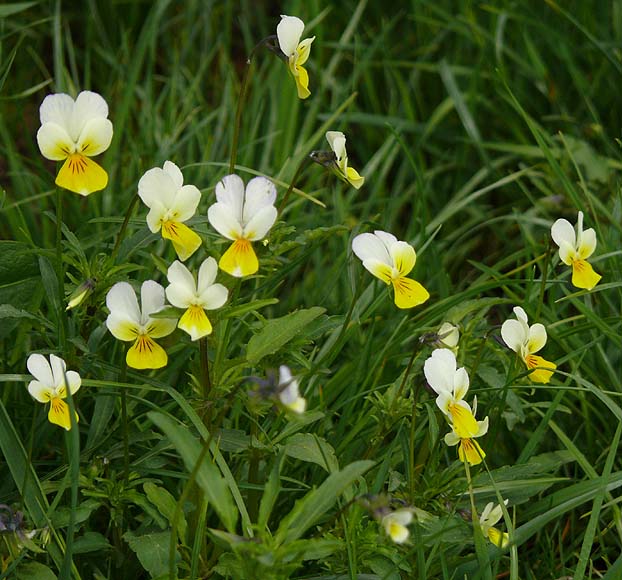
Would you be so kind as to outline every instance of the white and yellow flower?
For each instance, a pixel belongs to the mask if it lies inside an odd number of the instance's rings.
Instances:
[[[28,384],[28,390],[32,397],[42,403],[50,403],[48,419],[51,423],[61,426],[67,430],[71,430],[70,408],[64,400],[68,397],[67,388],[68,386],[71,394],[75,394],[81,386],[81,379],[78,373],[74,371],[67,371],[65,361],[61,358],[51,354],[49,362],[42,354],[31,354],[27,360],[27,368],[35,379]],[[76,412],[75,417],[76,424],[78,421],[78,416]]]
[[[300,41],[304,27],[304,23],[299,17],[291,16],[281,15],[281,20],[277,26],[277,38],[280,50],[284,54],[288,61],[288,67],[295,80],[299,99],[305,99],[310,96],[310,92],[308,88],[309,82],[308,74],[306,70],[303,66],[309,58],[310,51],[310,47],[316,36]]]
[[[436,404],[439,408],[449,419],[456,434],[462,438],[470,438],[478,432],[478,425],[470,406],[464,399],[469,389],[469,379],[467,371],[463,367],[457,368],[456,356],[450,349],[435,349],[424,364],[424,372],[427,382],[437,394]]]
[[[475,439],[484,435],[488,432],[489,424],[489,420],[487,416],[483,421],[477,421],[477,431],[469,437],[464,437],[462,433],[457,433],[455,425],[452,425],[452,431],[446,434],[444,438],[445,443],[449,446],[459,445],[458,450],[459,459],[463,462],[467,462],[472,466],[480,464],[486,456],[484,451]],[[473,415],[475,418],[477,404],[475,399],[473,407]]]
[[[554,370],[557,368],[555,363],[546,360],[540,356],[533,354],[539,351],[546,345],[547,335],[545,327],[539,323],[529,326],[527,315],[522,307],[516,306],[513,310],[517,319],[509,319],[502,324],[501,333],[503,339],[507,346],[518,354],[529,369],[535,369],[529,375],[530,379],[536,382],[545,384],[549,382]]]
[[[208,209],[208,219],[212,226],[224,237],[234,241],[220,259],[219,266],[222,270],[235,277],[242,277],[257,273],[259,266],[258,260],[251,243],[265,237],[277,218],[277,211],[274,205],[276,198],[276,188],[271,181],[263,177],[256,177],[250,180],[245,189],[243,181],[239,176],[232,174],[224,177],[216,186],[215,193],[217,202]]]
[[[298,381],[293,377],[289,368],[282,364],[279,368],[279,382],[277,387],[279,400],[284,407],[295,413],[300,414],[304,413],[306,406],[306,399],[300,396]]]
[[[56,161],[65,161],[54,182],[60,187],[85,196],[93,192],[104,189],[108,182],[108,176],[105,170],[90,158],[104,152],[110,145],[113,134],[113,126],[108,118],[108,104],[99,94],[89,91],[81,91],[75,100],[67,94],[61,93],[46,96],[40,107],[40,116],[41,126],[37,133],[37,142],[42,155],[48,159]]]
[[[562,262],[572,267],[572,284],[578,288],[590,290],[599,282],[602,276],[595,272],[587,260],[593,253],[597,244],[596,235],[593,227],[583,231],[583,212],[579,211],[576,232],[572,225],[565,219],[557,219],[551,229],[552,240],[559,246],[559,255]]]
[[[381,524],[392,541],[399,544],[406,542],[409,536],[409,531],[407,526],[413,521],[413,514],[411,509],[404,508],[393,511],[383,516],[381,520]]]
[[[354,168],[348,166],[348,159],[345,146],[346,140],[344,133],[337,131],[327,131],[326,138],[332,151],[334,152],[336,161],[333,166],[338,177],[344,181],[349,182],[354,188],[359,189],[364,183],[365,178],[358,173]]]
[[[438,343],[441,348],[450,348],[454,353],[457,352],[460,333],[458,327],[449,322],[442,323],[437,332],[438,339]]]
[[[509,534],[506,532],[502,532],[494,527],[493,526],[499,522],[503,515],[501,505],[494,506],[493,502],[489,502],[481,513],[479,521],[483,534],[487,536],[491,543],[501,548],[505,548],[509,543]],[[503,503],[507,506],[509,500],[505,499]]]
[[[186,311],[178,322],[178,327],[188,333],[193,341],[208,335],[212,333],[212,325],[206,314],[205,310],[214,310],[223,306],[228,296],[228,290],[221,284],[215,283],[218,267],[214,258],[208,257],[200,266],[198,274],[198,284],[190,271],[180,261],[175,261],[168,269],[167,276],[170,284],[166,289],[166,297],[173,306],[186,309]]]
[[[414,248],[409,244],[403,241],[398,241],[394,235],[383,231],[375,231],[374,234],[368,233],[357,235],[352,242],[352,249],[368,271],[388,285],[393,284],[395,305],[399,308],[410,308],[421,304],[428,300],[429,294],[421,284],[411,279],[406,277],[415,266],[416,256]]]
[[[163,238],[170,239],[180,260],[184,261],[192,255],[201,245],[202,241],[199,235],[183,223],[190,219],[195,213],[202,195],[195,185],[183,185],[183,175],[179,168],[172,161],[166,161],[162,168],[153,168],[147,171],[140,179],[138,185],[138,195],[150,210],[146,219],[149,229],[154,233],[161,230]]]
[[[150,315],[164,308],[165,296],[164,288],[152,279],[143,283],[141,289],[141,307],[139,307],[135,292],[130,284],[126,282],[116,283],[109,291],[106,298],[106,304],[110,312],[105,323],[110,331],[118,340],[135,342],[127,352],[126,359],[128,366],[137,369],[157,369],[166,366],[168,359],[166,351],[153,340],[169,335],[175,330],[177,320],[165,318],[152,319]]]

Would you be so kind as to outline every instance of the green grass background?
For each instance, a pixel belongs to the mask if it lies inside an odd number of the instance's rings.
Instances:
[[[619,448],[622,386],[620,133],[621,129],[622,7],[618,2],[480,2],[463,0],[395,2],[213,2],[207,1],[23,2],[0,5],[0,239],[5,240],[0,258],[0,355],[2,359],[0,501],[23,509],[29,526],[48,529],[52,538],[42,554],[22,551],[6,577],[50,578],[38,565],[66,578],[150,578],[168,574],[173,513],[161,505],[178,501],[189,525],[177,549],[180,578],[437,578],[614,579],[622,576]],[[198,350],[181,332],[162,341],[170,355],[170,366],[156,374],[123,370],[124,348],[105,330],[105,293],[117,279],[164,281],[174,250],[147,231],[144,206],[137,205],[113,270],[107,259],[142,173],[170,158],[204,194],[194,224],[208,254],[218,256],[226,247],[205,219],[216,182],[227,173],[236,105],[247,54],[263,38],[274,33],[280,13],[300,16],[315,39],[308,64],[311,98],[299,101],[285,65],[265,50],[254,60],[242,120],[237,170],[245,180],[258,173],[274,179],[282,198],[301,161],[313,150],[328,149],[323,135],[327,129],[345,131],[350,162],[367,180],[358,192],[316,166],[307,165],[295,185],[308,196],[293,195],[260,256],[260,276],[239,286],[235,306],[275,297],[279,303],[219,317],[209,346],[215,387],[208,402],[222,429],[216,440],[253,525],[258,544],[208,531],[225,529],[223,515],[188,476],[193,467],[150,412],[158,409],[183,422],[197,446],[202,429]],[[86,198],[64,193],[66,293],[94,274],[98,284],[85,305],[68,315],[66,361],[84,380],[75,402],[81,413],[80,430],[64,437],[27,393],[26,357],[33,351],[61,353],[58,336],[61,302],[55,284],[54,164],[43,159],[37,149],[38,108],[46,93],[94,90],[106,97],[115,131],[111,148],[99,159],[111,177],[107,188]],[[471,469],[478,510],[498,493],[511,500],[506,523],[515,528],[513,547],[504,553],[482,543],[459,514],[470,507],[464,470],[441,440],[446,428],[425,385],[421,368],[432,347],[418,340],[448,318],[462,327],[459,361],[468,368],[481,416],[490,415],[491,431],[482,441],[492,478],[482,468]],[[354,234],[382,228],[415,245],[418,257],[413,276],[431,292],[430,301],[410,312],[397,311],[385,287],[366,273],[349,249]],[[508,350],[498,343],[499,327],[517,303],[549,329],[544,355],[560,369],[549,385],[531,385]],[[599,238],[593,264],[604,280],[589,295],[573,289],[548,235],[553,221],[562,216],[574,223],[579,209]],[[338,471],[326,458],[333,452],[340,469],[365,458],[376,462],[326,508],[309,525],[300,535],[317,544],[297,548],[292,536],[275,548],[278,527],[300,497]],[[253,407],[239,382],[284,363],[295,369],[309,403],[309,423],[292,421],[267,406]],[[347,503],[356,495],[387,492],[430,515],[412,526],[409,545],[394,546],[359,505]],[[247,360],[248,341],[271,320],[314,305],[327,310],[274,353],[256,362]],[[244,515],[229,532],[249,538]],[[127,396],[128,420],[122,420],[120,397]],[[129,447],[129,482],[124,462],[124,437]],[[404,377],[412,351],[415,362]]]

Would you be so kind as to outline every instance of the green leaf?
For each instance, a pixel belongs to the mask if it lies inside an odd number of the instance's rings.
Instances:
[[[0,18],[6,18],[12,15],[26,10],[31,7],[36,5],[39,2],[17,2],[13,3],[10,3],[0,6]]]
[[[277,544],[289,543],[298,539],[313,525],[332,508],[341,494],[364,473],[374,465],[374,461],[362,460],[350,464],[343,469],[332,474],[317,488],[310,491],[302,498],[296,502],[292,510],[281,522],[275,536]]]
[[[162,575],[168,572],[168,552],[171,534],[169,530],[168,531],[136,536],[132,532],[128,532],[123,535],[123,539],[128,543],[130,547],[136,554],[143,568],[154,578]],[[180,558],[176,551],[176,561]]]
[[[228,486],[217,467],[208,455],[203,461],[197,473],[196,480],[226,528],[231,532],[235,532],[237,513]],[[193,472],[202,450],[202,443],[188,431],[187,427],[175,422],[164,414],[152,411],[147,414],[152,422],[164,432],[181,456],[188,471]],[[211,446],[215,447],[213,441]]]
[[[176,510],[177,503],[174,497],[164,488],[158,486],[151,482],[146,482],[143,487],[149,501],[155,505],[159,511],[169,522],[172,525]],[[180,540],[181,542],[185,536],[187,523],[183,513],[181,513],[177,524],[177,528]]]
[[[50,568],[38,562],[29,562],[27,563],[21,564],[17,567],[15,579],[18,580],[57,580],[57,577]]]
[[[339,465],[333,448],[327,441],[313,434],[307,433],[298,433],[288,438],[284,446],[284,453],[288,456],[308,462],[315,463],[330,473],[339,470]]]
[[[266,299],[257,300],[237,306],[223,308],[220,312],[220,316],[222,319],[231,318],[237,318],[249,312],[256,311],[262,308],[279,303],[279,300],[275,298],[270,298]]]
[[[105,550],[112,549],[112,546],[102,534],[90,531],[85,533],[80,537],[75,539],[73,546],[73,553],[76,554],[94,552]]]
[[[295,337],[312,321],[325,312],[325,309],[320,307],[313,307],[309,309],[299,310],[279,318],[268,320],[260,331],[251,338],[248,344],[246,357],[249,363],[255,364],[268,355],[273,354]]]

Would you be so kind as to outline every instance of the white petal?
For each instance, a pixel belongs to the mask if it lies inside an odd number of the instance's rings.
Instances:
[[[391,514],[393,521],[405,526],[411,523],[413,519],[413,515],[411,511],[407,509],[398,509]]]
[[[241,178],[233,173],[222,178],[216,185],[215,192],[217,202],[224,204],[230,208],[230,213],[237,222],[242,223],[244,199],[245,199],[245,191],[244,184]]]
[[[300,41],[304,28],[304,23],[299,17],[291,16],[281,15],[281,20],[277,26],[277,37],[280,49],[287,56],[293,55]]]
[[[204,260],[199,269],[198,277],[197,292],[200,295],[209,287],[213,284],[216,278],[218,270],[218,266],[216,261],[213,257],[209,257]]]
[[[326,138],[328,142],[330,147],[335,154],[338,161],[348,156],[347,155],[345,146],[346,140],[345,136],[342,132],[336,131],[328,131],[326,134]]]
[[[453,446],[457,445],[460,441],[460,438],[453,432],[455,431],[451,431],[444,436],[444,440],[445,444],[449,446]]]
[[[166,296],[170,303],[179,308],[188,308],[196,297],[196,284],[193,276],[187,268],[180,262],[176,260],[168,269],[167,276],[170,284],[166,289]]]
[[[520,353],[521,350],[528,338],[525,333],[524,326],[519,320],[508,319],[502,324],[501,331],[501,335],[503,340],[508,347],[515,352]]]
[[[170,208],[174,215],[173,216],[174,220],[183,222],[191,218],[195,213],[201,198],[200,190],[195,185],[187,185],[182,187],[177,192]]]
[[[448,349],[436,349],[428,359],[424,362],[424,373],[427,381],[430,385],[437,393],[446,392],[453,393],[453,387],[454,377],[456,370],[456,361],[454,353]]]
[[[581,259],[586,259],[592,255],[595,250],[597,243],[596,234],[593,228],[589,228],[583,232],[578,243],[577,252]]]
[[[168,209],[160,202],[156,200],[154,200],[146,217],[146,221],[150,231],[154,233],[158,232],[161,228],[162,221],[165,219],[168,213]]]
[[[529,353],[535,353],[545,346],[547,339],[547,333],[545,327],[540,323],[536,323],[530,327],[528,340],[527,349]]]
[[[106,119],[108,115],[108,106],[105,100],[97,93],[90,91],[82,91],[76,99],[69,129],[69,133],[77,142],[88,121],[99,118]]]
[[[28,386],[28,390],[32,397],[36,399],[37,401],[42,403],[46,403],[55,396],[55,392],[53,388],[45,384],[35,380],[32,380]]]
[[[181,171],[176,164],[172,162],[167,160],[163,166],[163,171],[170,176],[177,189],[181,188],[183,185],[183,176]]]
[[[34,376],[37,381],[50,388],[54,387],[54,380],[51,367],[46,357],[40,354],[31,354],[27,360],[27,367],[29,372]]]
[[[67,382],[69,385],[70,391],[72,395],[76,393],[79,389],[81,385],[81,377],[77,372],[73,371],[67,371],[66,374]]]
[[[218,202],[208,208],[208,219],[213,228],[226,238],[233,240],[243,237],[243,229],[241,223],[235,216],[230,206],[224,203]]]
[[[352,242],[352,248],[354,253],[360,260],[364,262],[371,259],[376,260],[392,267],[392,261],[387,247],[377,235],[369,233],[356,235]]]
[[[45,97],[40,107],[40,121],[42,125],[49,122],[54,123],[63,127],[68,130],[75,103],[73,99],[69,95],[62,93],[57,94],[52,94]]]
[[[178,188],[169,174],[165,173],[163,169],[157,167],[148,170],[140,179],[138,185],[138,194],[147,207],[152,207],[155,201],[160,202],[165,208],[170,208],[174,200]]]
[[[513,311],[515,315],[518,320],[525,323],[526,325],[528,322],[528,318],[526,313],[522,307],[518,306],[517,306],[513,308]]]
[[[212,310],[220,308],[226,303],[228,296],[228,289],[223,285],[218,283],[210,286],[201,293],[199,298],[205,310]]]
[[[86,122],[79,136],[77,143],[77,150],[90,157],[98,155],[107,150],[111,142],[113,134],[113,127],[110,120],[102,118],[95,118]]]
[[[277,219],[277,209],[271,205],[263,208],[256,213],[245,226],[243,230],[243,237],[251,241],[255,241],[264,238]]]
[[[388,251],[392,244],[398,242],[397,238],[391,233],[380,230],[375,230],[374,233],[385,245]]]
[[[441,343],[450,348],[456,347],[459,341],[459,331],[458,327],[448,322],[444,322],[439,328],[437,332]]]
[[[291,371],[289,367],[285,365],[280,365],[279,370],[279,385],[283,385],[288,383],[292,380],[292,376]]]
[[[275,202],[277,193],[275,185],[269,180],[263,177],[255,177],[247,183],[245,194],[245,199],[243,207],[242,224],[248,224],[255,215],[262,209],[268,206],[272,206]]]
[[[484,435],[488,432],[489,424],[489,419],[487,415],[484,419],[485,420],[479,421],[477,422],[478,426],[478,430],[474,437],[479,437]]]
[[[453,382],[453,391],[454,397],[458,400],[462,400],[466,395],[468,391],[469,387],[469,377],[467,371],[463,368],[458,368],[454,375]]]
[[[566,219],[557,219],[554,223],[551,229],[551,235],[554,242],[560,247],[564,242],[574,248],[576,244],[576,236],[574,228]]]
[[[65,377],[66,365],[65,361],[61,358],[55,355],[51,354],[50,357],[50,365],[52,370],[53,378],[53,385],[57,388],[65,384]]]
[[[126,282],[117,282],[108,292],[106,298],[106,305],[110,311],[115,317],[129,321],[140,325],[140,312],[136,295],[131,285]]]
[[[47,122],[41,126],[37,133],[37,142],[42,155],[48,159],[58,161],[65,159],[71,154],[75,152],[75,144],[65,129],[60,125],[53,122]]]
[[[141,300],[142,324],[146,324],[149,315],[163,308],[165,301],[165,292],[163,287],[158,283],[152,280],[146,280],[141,287]]]

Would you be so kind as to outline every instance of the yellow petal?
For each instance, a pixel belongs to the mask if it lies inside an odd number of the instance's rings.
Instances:
[[[365,178],[358,173],[355,169],[351,167],[347,167],[346,174],[346,179],[354,188],[359,189],[364,183]]]
[[[185,261],[201,246],[202,242],[201,237],[182,222],[166,221],[162,223],[162,234],[163,238],[171,240],[178,256],[181,261]]]
[[[537,355],[528,355],[525,359],[526,364],[529,369],[540,367],[546,367],[543,369],[539,369],[535,370],[528,375],[530,379],[535,382],[545,384],[549,382],[554,370],[557,368],[555,363],[546,360],[542,357]],[[550,370],[544,370],[546,369],[552,369]]]
[[[453,430],[458,437],[466,439],[477,435],[479,428],[477,421],[471,411],[462,405],[456,404],[450,404],[448,410],[451,415],[453,424]]]
[[[495,528],[490,528],[487,533],[489,540],[495,545],[502,548],[506,547],[509,543],[509,534],[501,531]]]
[[[179,321],[178,327],[188,333],[193,341],[201,338],[212,333],[212,326],[204,310],[201,306],[191,305],[186,311]]]
[[[393,280],[393,285],[395,293],[394,300],[397,307],[403,309],[410,308],[421,304],[428,300],[429,294],[425,288],[419,283],[411,279],[405,277],[401,277]]]
[[[167,355],[164,349],[155,342],[147,335],[140,335],[137,339],[133,346],[127,351],[126,361],[129,366],[136,369],[158,369],[166,366],[168,359]]]
[[[79,194],[85,196],[105,188],[108,182],[108,176],[105,170],[95,162],[87,157],[77,153],[68,157],[58,173],[55,183],[60,187]]]
[[[572,284],[578,288],[590,290],[595,287],[602,277],[594,271],[591,265],[585,259],[572,260]]]
[[[222,270],[235,277],[241,277],[253,274],[257,272],[259,267],[258,260],[250,242],[244,239],[238,239],[233,243],[223,255],[219,262],[219,266]]]
[[[305,99],[309,97],[311,93],[308,89],[309,81],[308,73],[304,67],[298,66],[290,60],[290,70],[295,80],[297,89],[298,97],[301,99]]]
[[[460,460],[464,462],[467,461],[471,466],[480,464],[486,455],[478,443],[473,439],[461,439],[460,445],[458,451]]]
[[[61,426],[67,430],[71,429],[70,411],[68,406],[60,397],[55,397],[51,399],[51,404],[47,419],[52,423]],[[75,417],[76,424],[79,421],[78,416],[76,412]]]

